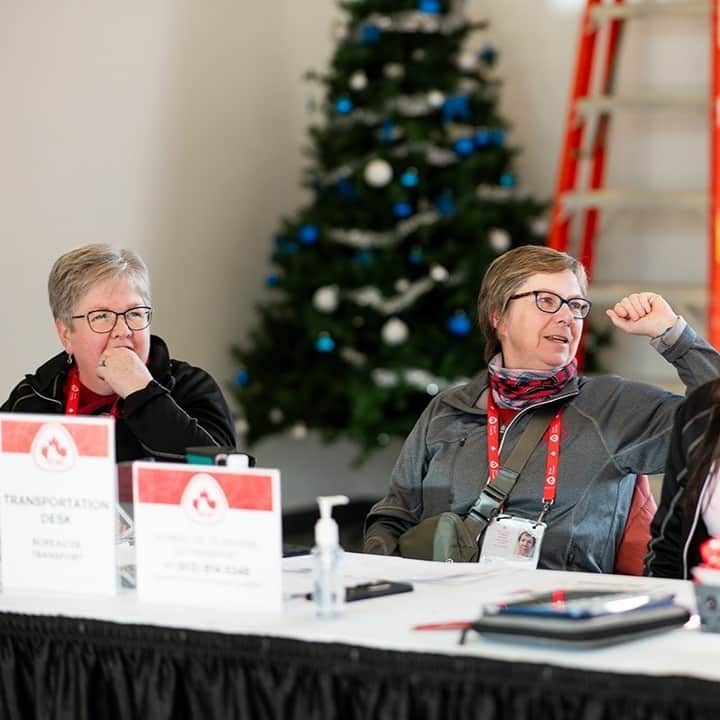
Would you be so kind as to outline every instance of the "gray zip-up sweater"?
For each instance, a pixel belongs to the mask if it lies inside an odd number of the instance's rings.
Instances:
[[[565,399],[556,501],[545,519],[548,525],[539,560],[539,568],[604,572],[613,572],[616,552],[627,519],[636,475],[663,471],[675,411],[683,398],[651,385],[632,381],[613,375],[577,378],[554,399]],[[365,551],[384,554],[397,553],[397,539],[402,533],[425,518],[450,510],[464,516],[476,499],[487,477],[486,422],[487,371],[468,384],[449,389],[433,398],[407,438],[394,469],[388,494],[373,506],[366,521]],[[652,343],[673,366],[689,390],[720,375],[720,355],[680,319],[671,346],[663,340]],[[535,449],[512,492],[504,511],[526,518],[537,518],[541,510],[547,446],[543,441]],[[526,427],[531,411],[530,407],[515,416],[502,435],[501,458],[505,458]]]

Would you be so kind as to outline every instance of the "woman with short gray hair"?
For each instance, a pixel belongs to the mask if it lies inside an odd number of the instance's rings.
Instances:
[[[540,568],[597,572],[642,572],[642,558],[632,557],[632,568],[617,564],[638,474],[662,472],[669,444],[673,417],[683,398],[653,386],[612,375],[585,377],[577,372],[575,356],[590,308],[585,270],[575,258],[543,246],[523,246],[499,256],[486,272],[478,298],[479,323],[486,340],[486,365],[471,382],[446,389],[432,399],[405,442],[393,472],[387,495],[373,506],[366,521],[365,551],[440,560],[477,559],[490,563],[513,562],[510,539],[529,529],[535,538],[533,557]],[[720,375],[720,355],[689,327],[659,294],[642,291],[623,298],[605,312],[615,326],[630,334],[646,337],[665,360],[672,364],[689,389]],[[649,538],[647,511],[645,525],[639,529]]]
[[[59,338],[65,351],[52,358],[18,384],[0,410],[4,412],[59,414],[112,415],[115,421],[117,462],[148,458],[163,460],[183,460],[187,446],[235,446],[235,433],[231,414],[218,386],[206,371],[170,357],[165,341],[149,333],[153,313],[148,270],[142,259],[132,250],[116,249],[104,244],[91,244],[69,251],[55,261],[48,282],[49,300]]]

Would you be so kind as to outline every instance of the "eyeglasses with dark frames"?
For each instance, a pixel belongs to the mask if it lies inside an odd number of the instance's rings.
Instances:
[[[537,290],[512,295],[507,302],[517,299],[529,296],[534,294],[535,305],[541,311],[550,314],[554,314],[558,312],[565,303],[567,305],[574,319],[585,319],[591,310],[592,302],[586,298],[580,297],[565,298],[551,291]]]
[[[146,329],[150,325],[152,316],[152,308],[148,306],[137,306],[129,309],[123,312],[117,312],[107,309],[100,309],[91,311],[83,315],[70,316],[74,319],[79,319],[86,318],[89,326],[92,331],[100,334],[104,334],[112,332],[116,325],[119,317],[123,317],[128,329],[132,331],[138,331]]]

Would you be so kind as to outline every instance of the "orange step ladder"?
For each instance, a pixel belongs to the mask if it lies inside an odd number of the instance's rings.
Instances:
[[[586,0],[580,23],[579,41],[561,151],[555,191],[549,221],[547,246],[569,252],[574,231],[575,255],[581,259],[592,278],[600,209],[639,207],[677,207],[707,210],[708,245],[707,318],[707,337],[715,347],[720,348],[720,52],[718,0]],[[637,17],[672,13],[697,14],[706,21],[711,33],[709,112],[710,142],[709,158],[710,162],[709,187],[707,192],[655,190],[613,190],[604,187],[611,116],[615,109],[636,109],[705,103],[705,98],[655,98],[631,99],[614,96],[614,84],[622,33],[627,21]],[[600,49],[600,34],[605,29],[607,41],[603,58]],[[582,216],[582,227],[573,228],[573,222]],[[589,114],[596,112],[596,122],[589,122]],[[590,163],[580,172],[583,159]],[[597,84],[599,91],[593,91],[593,83]]]

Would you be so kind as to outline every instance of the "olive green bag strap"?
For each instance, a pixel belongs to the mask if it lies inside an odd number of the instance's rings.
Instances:
[[[557,403],[551,403],[534,411],[528,424],[506,461],[502,463],[493,482],[487,482],[465,518],[465,525],[477,542],[480,539],[491,520],[497,515],[513,489],[519,476],[533,451],[540,441],[557,410]]]

